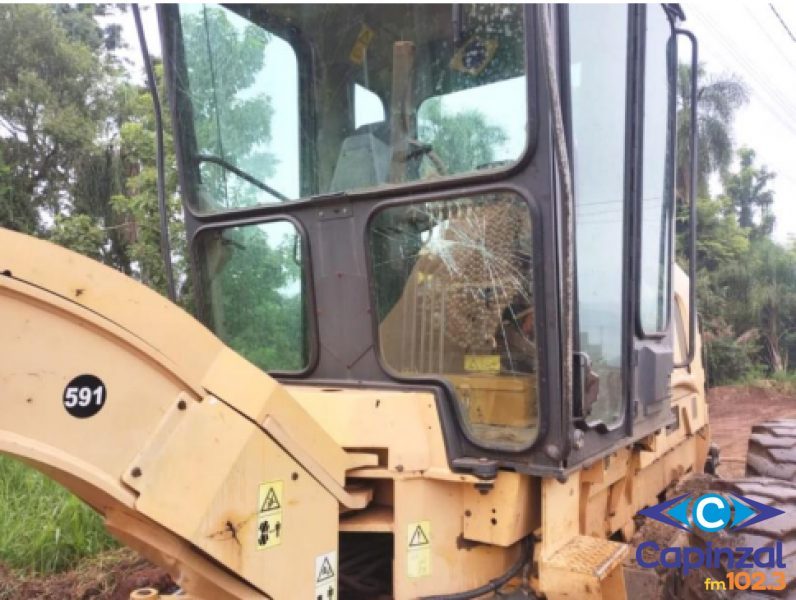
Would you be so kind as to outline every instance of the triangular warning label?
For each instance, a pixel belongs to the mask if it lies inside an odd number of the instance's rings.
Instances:
[[[269,488],[262,505],[260,512],[264,512],[276,510],[281,508],[279,501],[273,487]]]
[[[430,543],[420,524],[415,529],[412,536],[410,540],[409,547],[415,547],[427,545]]]
[[[320,583],[324,581],[332,578],[335,576],[334,571],[328,557],[325,557],[322,564],[317,576],[316,583]]]

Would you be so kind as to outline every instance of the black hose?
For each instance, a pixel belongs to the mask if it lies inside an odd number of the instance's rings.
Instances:
[[[477,588],[461,592],[450,594],[446,594],[423,597],[419,600],[469,600],[496,591],[519,573],[522,569],[531,559],[533,545],[531,535],[521,540],[521,549],[520,556],[515,564],[510,567],[505,573],[483,585]]]
[[[153,103],[156,132],[156,152],[157,186],[158,203],[160,216],[160,247],[167,280],[167,289],[169,298],[172,302],[176,302],[176,293],[171,256],[171,250],[168,227],[168,214],[166,205],[165,190],[164,155],[164,141],[163,126],[160,102],[151,61],[145,37],[138,4],[132,4],[132,10],[135,22],[147,78],[147,83]]]

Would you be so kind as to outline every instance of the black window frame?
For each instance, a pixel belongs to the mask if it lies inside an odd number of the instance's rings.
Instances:
[[[307,336],[306,345],[308,351],[307,363],[303,369],[294,371],[271,370],[267,371],[270,376],[290,379],[306,377],[314,370],[318,360],[318,343],[319,337],[314,288],[314,280],[310,250],[310,240],[303,223],[292,215],[276,213],[268,216],[231,219],[200,224],[192,231],[188,239],[194,276],[194,287],[195,307],[199,320],[212,331],[212,317],[206,309],[207,305],[206,288],[202,276],[203,271],[198,264],[197,240],[201,235],[230,228],[263,225],[280,222],[286,222],[294,226],[301,244],[301,256],[308,257],[301,262],[303,291],[307,295],[301,299],[306,319],[306,329],[303,334]]]
[[[677,80],[678,58],[676,29],[671,12],[662,5],[639,5],[643,20],[643,35],[640,50],[642,65],[646,70],[647,30],[648,8],[657,6],[663,11],[670,25],[670,37],[667,43],[667,54],[670,61],[670,72],[666,75],[672,78],[672,84],[669,88],[668,109],[669,138],[667,142],[670,162],[665,168],[665,176],[671,187],[666,190],[669,214],[669,242],[666,268],[668,272],[667,290],[666,317],[662,328],[657,331],[646,331],[642,322],[642,293],[641,256],[643,244],[643,231],[642,220],[644,216],[643,198],[644,124],[643,120],[639,125],[639,148],[640,158],[638,170],[638,204],[637,233],[633,250],[639,261],[639,273],[635,280],[635,300],[637,308],[634,319],[635,333],[640,339],[651,340],[661,340],[670,334],[671,329],[674,291],[673,280],[673,271],[676,240],[675,227],[676,203],[674,179],[676,167],[677,103]],[[643,119],[646,99],[646,79],[642,76],[639,81],[641,114]]]
[[[526,107],[526,141],[522,152],[513,164],[483,172],[474,171],[446,176],[435,180],[423,180],[343,192],[308,194],[304,188],[299,198],[285,202],[273,202],[210,212],[197,211],[195,182],[188,179],[187,173],[192,172],[194,181],[199,170],[192,165],[185,148],[196,148],[190,104],[172,85],[168,90],[170,106],[180,108],[171,112],[173,123],[181,122],[180,136],[175,136],[176,157],[180,167],[180,186],[187,198],[183,205],[192,218],[201,222],[211,222],[223,215],[236,215],[243,219],[285,205],[296,206],[345,198],[355,200],[419,193],[432,189],[441,191],[456,186],[472,185],[509,178],[525,168],[535,153],[539,132],[538,112],[532,103],[536,100],[537,78],[534,63],[528,62],[535,57],[535,44],[528,45],[528,39],[536,39],[536,18],[532,11],[523,10],[523,21],[525,49]],[[289,43],[296,53],[299,69],[299,138],[309,135],[316,139],[318,130],[315,108],[317,94],[313,84],[316,70],[317,51],[295,26],[271,16],[266,30]],[[166,42],[169,38],[177,45],[182,39],[178,5],[160,5],[159,21],[162,34],[164,68],[168,70],[166,77],[169,81],[187,81],[186,65],[176,63],[175,58],[181,55],[176,48],[169,48]],[[299,174],[310,172],[317,178],[318,173],[314,166],[317,162],[316,147],[299,143]],[[228,9],[239,14],[241,5],[231,5]],[[307,179],[300,175],[303,189]]]
[[[536,400],[538,412],[538,422],[534,438],[530,443],[522,445],[508,445],[486,442],[475,437],[470,429],[469,419],[464,413],[453,385],[440,374],[406,375],[391,367],[384,358],[380,349],[379,327],[380,323],[377,312],[377,292],[375,284],[375,267],[370,249],[370,233],[373,222],[384,210],[398,206],[409,206],[420,203],[458,199],[463,197],[461,190],[450,189],[440,193],[425,194],[421,196],[401,196],[372,205],[366,220],[363,249],[369,274],[369,282],[372,332],[377,360],[383,371],[394,381],[417,385],[431,382],[445,389],[463,434],[469,443],[476,447],[515,454],[525,453],[537,447],[546,434],[550,407],[548,402],[543,402],[543,398],[550,398],[547,379],[541,374],[550,372],[550,357],[543,350],[547,345],[549,333],[543,319],[549,309],[542,286],[544,265],[540,208],[528,190],[506,182],[499,182],[466,191],[466,197],[497,194],[512,194],[526,205],[531,218],[532,255],[532,280],[533,284],[535,341],[537,356],[537,368]]]

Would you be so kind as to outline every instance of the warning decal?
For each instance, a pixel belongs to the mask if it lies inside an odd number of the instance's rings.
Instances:
[[[264,483],[259,486],[257,530],[257,549],[266,549],[280,544],[283,533],[282,529],[283,481],[273,481]]]
[[[407,528],[407,575],[411,578],[417,578],[431,575],[431,530],[429,521],[422,521],[420,522],[410,523]]]
[[[373,30],[364,23],[363,23],[354,45],[351,50],[349,58],[351,62],[357,65],[363,64],[368,46],[369,46],[375,34],[374,30]]]
[[[315,591],[314,600],[336,600],[337,592],[337,553],[334,551],[316,557],[315,562]]]
[[[268,487],[266,494],[260,509],[260,512],[266,512],[280,509],[281,505],[278,497],[274,488],[275,487]]]
[[[430,543],[425,532],[419,523],[415,528],[409,543],[409,547],[415,547],[427,545]]]

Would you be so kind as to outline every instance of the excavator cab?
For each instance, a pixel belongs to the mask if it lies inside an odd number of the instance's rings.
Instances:
[[[679,40],[692,41],[691,100],[695,89],[696,46],[678,5],[329,4],[173,5],[158,5],[165,75],[198,318],[205,324],[123,274],[49,243],[0,229],[0,306],[6,319],[0,333],[0,452],[18,457],[67,487],[98,511],[114,535],[166,569],[194,598],[444,599],[481,597],[619,599],[627,597],[623,564],[639,510],[652,504],[685,473],[702,471],[710,436],[694,298],[694,202],[690,202],[689,279],[674,264],[674,195]],[[695,177],[695,134],[691,129],[691,178]]]
[[[645,436],[671,421],[670,376],[675,357],[671,322],[676,51],[676,28],[683,15],[676,5],[559,7],[555,10],[554,57],[573,186],[572,310],[563,311],[562,214],[561,166],[554,158],[555,135],[538,8],[515,5],[188,5],[160,7],[163,46],[199,315],[233,349],[283,381],[349,386],[418,387],[434,391],[451,463],[460,470],[508,467],[531,473],[564,473],[615,446]],[[562,360],[564,317],[572,321],[572,360]]]

